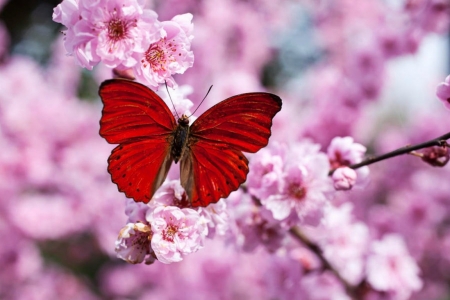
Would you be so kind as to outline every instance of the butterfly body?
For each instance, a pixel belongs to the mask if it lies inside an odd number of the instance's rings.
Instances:
[[[187,116],[183,115],[182,116],[178,121],[178,124],[175,131],[174,132],[172,144],[171,149],[171,154],[174,161],[176,164],[180,160],[184,153],[186,149],[189,138],[189,119]]]
[[[267,145],[271,132],[272,119],[281,108],[281,100],[278,96],[267,93],[248,93],[231,97],[210,108],[190,125],[188,117],[184,115],[176,122],[172,113],[162,99],[146,86],[132,81],[115,79],[102,82],[99,93],[104,105],[100,122],[100,135],[110,143],[119,145],[113,149],[108,160],[108,171],[121,192],[138,202],[148,202],[164,181],[172,163],[180,163],[180,181],[192,206],[206,206],[228,196],[231,192],[236,190],[245,181],[249,171],[247,159],[242,152],[255,152]]]

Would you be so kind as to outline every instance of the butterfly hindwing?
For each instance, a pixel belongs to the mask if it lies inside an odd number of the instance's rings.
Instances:
[[[172,159],[165,142],[159,142],[152,140],[140,141],[132,143],[119,145],[113,150],[108,160],[108,171],[111,175],[113,183],[116,183],[120,191],[125,193],[127,197],[132,198],[138,202],[149,202],[155,192],[161,185],[166,177],[172,163]]]
[[[172,162],[170,148],[173,138],[172,134],[176,127],[175,119],[162,99],[147,87],[138,83],[126,80],[109,80],[102,83],[99,92],[104,105],[100,122],[100,135],[113,144],[119,144],[112,152],[108,160],[108,170],[111,175],[113,182],[117,184],[119,190],[125,193],[127,197],[139,202],[148,202],[164,180]]]
[[[214,144],[200,140],[192,144],[186,155],[186,159],[181,160],[181,184],[185,189],[193,207],[202,206],[206,206],[210,203],[215,203],[221,198],[225,198],[233,191],[235,191],[246,178],[248,171],[248,161],[241,151],[219,144]]]

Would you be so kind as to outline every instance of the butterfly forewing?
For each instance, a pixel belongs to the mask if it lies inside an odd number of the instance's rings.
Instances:
[[[112,152],[108,160],[108,170],[112,177],[112,181],[118,185],[119,190],[125,193],[127,197],[132,198],[136,201],[148,202],[165,178],[172,162],[170,148],[173,138],[172,134],[176,127],[175,119],[162,99],[147,87],[131,81],[123,80],[109,80],[102,83],[99,92],[104,105],[100,122],[100,135],[110,143],[119,145]]]
[[[255,152],[267,145],[271,132],[272,119],[281,108],[281,100],[278,96],[267,93],[250,93],[236,96],[227,99],[212,107],[197,119],[191,126],[188,147],[189,148],[181,162],[181,181],[193,206],[205,206],[227,196],[246,180],[248,169],[248,162],[241,151],[250,152]]]
[[[145,86],[138,83],[126,80],[109,80],[102,83],[100,87],[99,93],[102,99],[104,106],[100,123],[100,135],[106,139],[109,143],[115,144],[128,143],[135,140],[148,139],[163,139],[174,130],[176,126],[176,122],[172,114],[162,99],[151,90]]]
[[[278,96],[268,93],[248,93],[231,97],[219,103],[208,110],[193,123],[190,130],[192,136],[204,140],[208,140],[215,143],[222,143],[241,151],[250,152],[255,152],[267,145],[271,132],[272,119],[281,108],[281,100]]]

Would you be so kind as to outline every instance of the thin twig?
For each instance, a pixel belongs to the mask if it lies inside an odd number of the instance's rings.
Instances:
[[[415,145],[408,145],[393,151],[386,153],[382,155],[368,158],[360,163],[354,164],[348,166],[349,168],[356,169],[365,166],[387,159],[397,156],[410,153],[412,151],[430,147],[435,146],[443,146],[447,144],[446,142],[450,137],[450,132],[442,136],[431,140],[426,142]],[[331,169],[328,175],[332,175],[336,169]]]

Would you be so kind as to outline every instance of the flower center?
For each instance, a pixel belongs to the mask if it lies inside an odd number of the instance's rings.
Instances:
[[[169,225],[163,232],[163,239],[170,242],[173,242],[175,236],[178,231],[178,227],[173,225]]]
[[[167,67],[169,63],[176,62],[175,56],[177,51],[177,46],[171,41],[166,41],[166,38],[161,38],[158,42],[151,44],[145,53],[144,57],[141,61],[144,68],[150,67],[154,72],[167,72]],[[177,54],[181,57],[181,52]]]
[[[346,166],[350,165],[350,161],[346,160],[343,158],[341,153],[337,151],[335,153],[335,158],[334,160],[330,160],[330,164],[332,169],[334,169],[342,166]]]
[[[306,194],[306,190],[301,184],[295,183],[290,183],[289,187],[288,188],[288,192],[291,197],[301,200]]]
[[[161,42],[162,41],[164,44],[164,39],[162,39],[160,42],[152,44],[145,53],[144,58],[142,62],[144,65],[144,67],[147,67],[147,63],[148,63],[153,71],[165,71],[165,65],[167,61],[166,53],[165,52]]]
[[[126,36],[127,32],[127,24],[123,20],[115,18],[114,18],[109,21],[107,25],[108,33],[108,37],[109,37],[111,41],[116,42],[122,39]]]
[[[142,253],[143,251],[147,252],[149,248],[149,242],[151,239],[151,234],[148,232],[144,232],[138,231],[137,230],[135,239],[133,239],[132,244],[132,246],[136,247],[136,249],[140,250]]]

